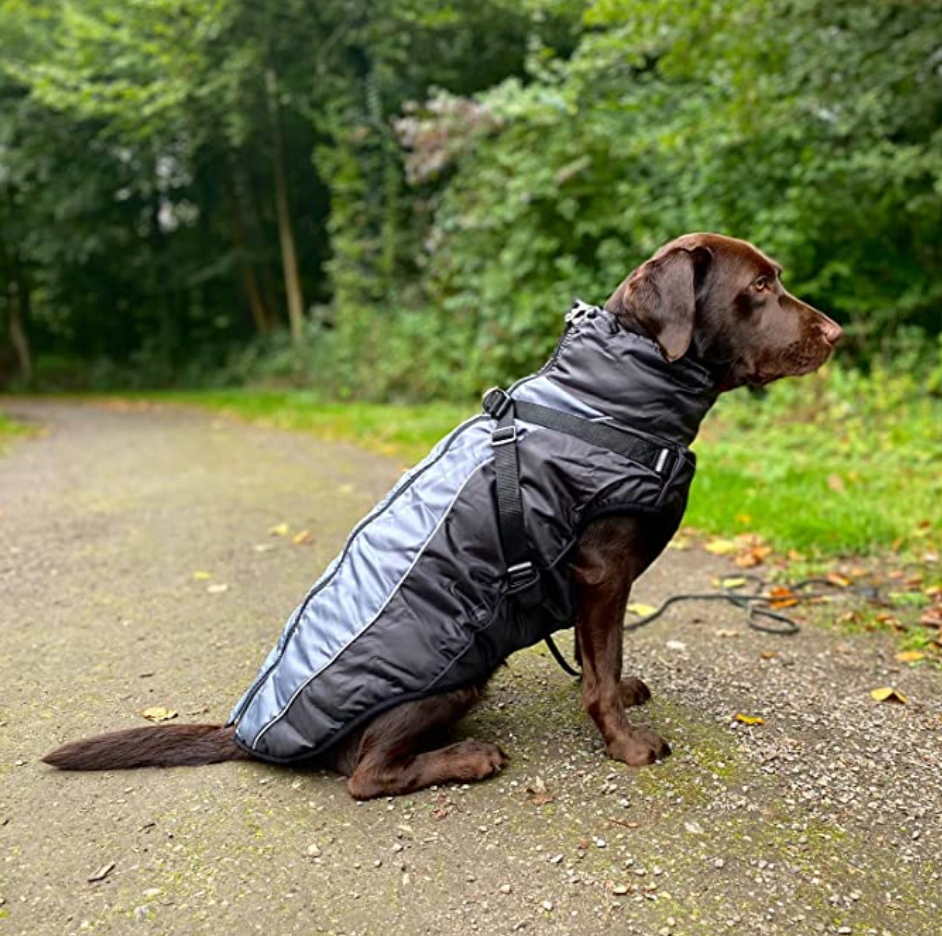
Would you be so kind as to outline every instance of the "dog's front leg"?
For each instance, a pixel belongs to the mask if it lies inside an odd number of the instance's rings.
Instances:
[[[576,633],[582,659],[583,681],[582,686],[584,706],[597,725],[604,739],[608,756],[631,765],[643,765],[668,756],[670,752],[668,744],[650,728],[632,727],[625,714],[624,705],[645,701],[649,694],[643,683],[636,681],[623,685],[621,681],[624,614],[632,583],[635,577],[646,564],[628,530],[620,525],[612,529],[613,524],[591,528],[580,542],[572,571],[574,595],[576,602]]]

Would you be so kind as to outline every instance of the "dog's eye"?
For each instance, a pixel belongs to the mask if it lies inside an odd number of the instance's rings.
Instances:
[[[755,279],[751,287],[756,291],[761,292],[768,291],[771,287],[771,282],[769,278],[763,275]]]

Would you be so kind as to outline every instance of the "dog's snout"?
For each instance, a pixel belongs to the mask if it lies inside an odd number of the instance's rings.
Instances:
[[[833,346],[843,337],[843,330],[841,326],[825,315],[821,314],[819,324],[819,329],[826,342]]]

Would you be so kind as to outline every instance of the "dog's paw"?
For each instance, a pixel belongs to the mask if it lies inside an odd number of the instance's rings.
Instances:
[[[508,759],[502,750],[496,744],[469,740],[454,744],[449,751],[449,756],[453,759],[455,767],[462,780],[469,782],[485,779],[499,771]]]
[[[620,683],[620,695],[622,703],[626,707],[641,705],[650,700],[651,696],[651,692],[647,685],[638,677],[624,677]]]
[[[671,752],[670,745],[659,735],[648,728],[639,728],[622,738],[608,745],[607,750],[608,756],[631,766],[640,766],[647,765],[666,758]]]

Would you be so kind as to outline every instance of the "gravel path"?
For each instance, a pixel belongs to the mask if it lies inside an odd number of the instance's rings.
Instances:
[[[942,681],[932,670],[902,667],[885,639],[810,626],[790,640],[748,631],[734,608],[685,604],[627,641],[626,666],[650,684],[655,700],[631,717],[655,724],[676,751],[664,765],[634,771],[604,759],[596,732],[579,710],[578,688],[539,647],[515,656],[491,683],[485,704],[464,723],[467,734],[499,741],[513,759],[500,777],[479,786],[426,791],[407,799],[354,804],[338,778],[324,773],[231,763],[197,769],[73,775],[48,770],[38,759],[55,744],[97,731],[143,724],[138,712],[152,705],[174,709],[183,720],[222,721],[276,638],[283,621],[357,520],[385,491],[404,466],[362,451],[170,408],[13,401],[4,409],[48,427],[43,437],[17,441],[0,466],[0,934],[343,934],[349,936],[492,933],[559,934],[855,934],[935,936],[940,932],[940,873]],[[669,551],[637,587],[634,600],[656,604],[673,592],[709,589],[725,561],[694,551]],[[910,697],[907,706],[873,703],[869,689],[890,683]],[[300,546],[268,530],[283,522],[313,538]],[[731,720],[736,712],[764,717],[764,725],[744,726]]]

